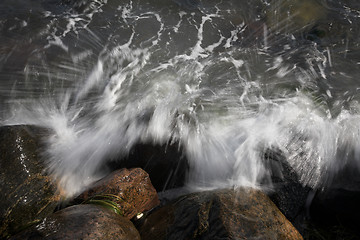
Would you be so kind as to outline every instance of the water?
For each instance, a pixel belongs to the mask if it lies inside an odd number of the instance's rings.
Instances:
[[[292,168],[298,173],[303,184],[315,188],[320,188],[331,182],[334,176],[345,167],[360,168],[359,83],[358,76],[360,64],[359,40],[360,4],[356,1],[315,1],[259,0],[255,1],[185,0],[133,0],[129,1],[101,0],[76,1],[68,0],[5,0],[0,3],[0,84],[1,124],[33,124],[53,129],[43,156],[55,179],[68,195],[74,194],[99,177],[98,171],[107,161],[126,155],[135,144],[143,142],[158,144],[179,143],[190,162],[187,186],[198,189],[238,186],[260,187],[271,171],[264,162],[264,153],[270,149],[281,153]]]

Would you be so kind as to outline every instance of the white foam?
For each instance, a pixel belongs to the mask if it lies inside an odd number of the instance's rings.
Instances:
[[[263,161],[264,153],[268,150],[280,151],[287,163],[299,174],[302,183],[315,188],[321,187],[333,174],[348,164],[360,168],[359,158],[360,148],[359,104],[344,95],[351,107],[347,110],[341,106],[342,102],[338,100],[339,114],[332,114],[328,106],[317,100],[318,78],[328,79],[328,68],[335,65],[333,53],[328,49],[322,52],[312,45],[305,60],[307,70],[288,60],[285,55],[270,53],[271,41],[271,29],[264,28],[264,45],[262,50],[239,46],[238,34],[246,28],[245,23],[230,28],[225,36],[220,30],[205,48],[206,33],[205,24],[224,19],[218,7],[215,13],[178,13],[170,24],[166,23],[168,16],[164,17],[158,12],[147,9],[141,12],[132,1],[117,8],[123,29],[130,29],[129,34],[121,38],[122,45],[112,42],[101,45],[102,36],[97,36],[88,27],[94,14],[98,14],[105,3],[96,1],[90,14],[80,15],[68,14],[66,20],[66,29],[60,32],[56,26],[49,31],[49,50],[54,44],[69,52],[63,39],[74,33],[86,30],[102,48],[96,59],[89,59],[97,52],[93,49],[87,49],[75,55],[70,53],[71,61],[57,64],[65,71],[80,73],[80,79],[72,79],[76,84],[60,89],[53,96],[15,101],[5,124],[35,124],[52,129],[44,156],[49,166],[49,170],[68,195],[73,195],[102,175],[99,170],[108,160],[124,157],[137,142],[148,142],[164,144],[174,140],[180,143],[189,161],[190,169],[187,185],[196,189],[208,189],[221,187],[244,186],[260,187],[263,178],[267,176],[269,170]],[[175,40],[180,28],[189,26],[196,31],[193,42],[184,50],[168,49],[162,45],[167,33],[177,35],[165,40],[170,47]],[[150,37],[138,43],[140,33],[136,32],[136,23],[138,19],[156,20]],[[88,59],[93,60],[91,70],[84,72],[76,68]],[[329,99],[335,98],[336,93],[330,88],[324,91]],[[286,49],[291,50],[291,45],[287,45]]]

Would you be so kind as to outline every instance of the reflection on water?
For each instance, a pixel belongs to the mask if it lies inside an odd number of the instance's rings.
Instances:
[[[188,185],[197,188],[207,188],[240,185],[257,187],[269,170],[263,165],[263,155],[267,149],[278,149],[300,176],[302,183],[314,187],[319,187],[331,180],[334,174],[348,164],[359,168],[359,99],[357,77],[359,70],[359,30],[360,4],[356,1],[310,1],[268,0],[248,1],[132,0],[128,1],[100,0],[79,1],[63,0],[43,1],[8,0],[0,2],[0,83],[1,119],[4,124],[35,124],[53,129],[54,133],[48,140],[48,148],[45,154],[50,170],[70,195],[97,177],[96,170],[106,161],[126,153],[138,142],[168,143],[180,142],[190,162]]]

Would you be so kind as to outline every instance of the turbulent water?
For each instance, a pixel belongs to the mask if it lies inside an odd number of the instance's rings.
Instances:
[[[331,181],[334,176],[346,166],[356,169],[360,169],[360,88],[358,76],[360,72],[360,3],[356,0],[301,0],[296,1],[284,0],[229,1],[213,0],[81,0],[2,0],[0,5],[0,84],[1,124],[33,124],[53,129],[43,156],[47,162],[51,173],[70,196],[98,177],[97,171],[105,162],[126,155],[136,143],[180,144],[190,164],[187,185],[197,189],[236,186],[259,186],[270,175],[268,165],[264,163],[264,155],[269,149],[280,153],[298,174],[302,183],[314,188],[319,188]]]

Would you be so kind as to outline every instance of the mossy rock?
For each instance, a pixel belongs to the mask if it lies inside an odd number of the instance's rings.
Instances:
[[[133,169],[121,169],[113,172],[107,176],[94,183],[90,188],[78,196],[75,202],[93,202],[104,203],[104,200],[111,200],[124,217],[131,219],[139,213],[150,210],[160,204],[157,193],[155,189],[152,185],[148,174],[143,170],[139,168],[135,168]]]

